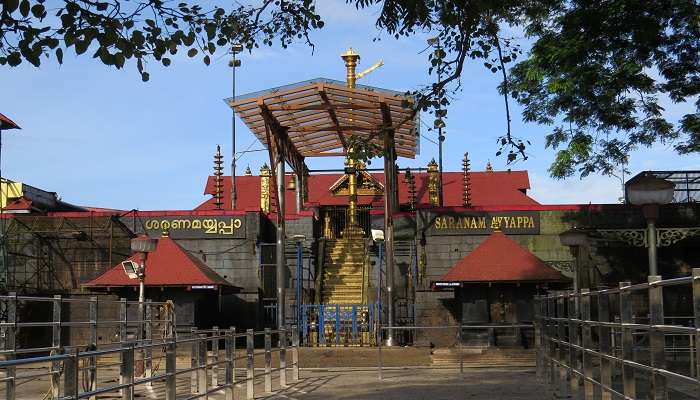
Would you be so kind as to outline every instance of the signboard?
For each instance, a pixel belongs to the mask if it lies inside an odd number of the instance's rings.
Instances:
[[[158,236],[167,231],[172,238],[177,239],[221,238],[245,238],[245,222],[243,218],[237,217],[197,217],[184,216],[180,217],[163,217],[151,218],[144,220],[143,226],[149,236]]]
[[[437,281],[432,284],[433,288],[437,289],[454,288],[458,288],[463,286],[462,282],[450,281]]]
[[[450,212],[440,213],[428,212],[422,215],[423,221],[430,235],[469,235],[488,234],[499,230],[507,234],[540,234],[540,216],[538,211],[507,211],[505,212]]]
[[[216,285],[192,285],[191,284],[190,289],[194,290],[201,289],[208,289],[213,290],[211,289],[216,289]]]

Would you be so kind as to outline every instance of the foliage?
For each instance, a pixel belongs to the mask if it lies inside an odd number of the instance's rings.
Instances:
[[[460,89],[464,61],[479,60],[491,72],[501,74],[502,82],[499,89],[505,100],[506,130],[498,139],[498,156],[505,152],[508,163],[527,158],[528,141],[517,138],[511,130],[508,97],[514,98],[524,107],[524,120],[553,126],[552,132],[546,136],[546,146],[559,150],[549,172],[553,177],[562,178],[578,173],[583,176],[593,172],[612,173],[614,168],[626,165],[630,151],[639,146],[673,142],[678,153],[700,152],[700,36],[700,5],[695,0],[591,0],[569,1],[543,0],[518,1],[360,0],[346,0],[360,8],[381,5],[377,27],[398,39],[422,34],[435,35],[428,73],[437,75],[435,83],[415,93],[421,110],[433,110],[436,126],[442,125],[452,92]],[[695,112],[684,115],[677,121],[664,110],[664,104],[695,101]],[[521,53],[515,39],[505,32],[524,32],[533,44],[531,51],[524,60],[517,60]],[[507,64],[515,64],[509,71]]]
[[[200,55],[207,66],[218,47],[228,48],[232,43],[239,43],[250,50],[261,45],[272,45],[275,41],[285,47],[295,40],[304,39],[311,45],[308,35],[311,30],[322,27],[323,23],[317,14],[312,0],[263,1],[257,6],[240,6],[230,11],[217,7],[206,9],[197,4],[168,2],[163,0],[139,0],[135,1],[117,0],[63,0],[52,2],[51,6],[44,0],[3,0],[0,15],[0,65],[16,66],[25,61],[38,67],[43,59],[53,55],[59,63],[63,63],[64,51],[72,47],[78,56],[89,51],[105,65],[123,68],[127,60],[134,59],[144,82],[150,78],[145,65],[151,58],[169,67],[172,57],[181,49],[190,57]]]

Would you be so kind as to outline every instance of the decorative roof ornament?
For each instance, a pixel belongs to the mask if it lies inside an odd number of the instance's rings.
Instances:
[[[463,207],[471,207],[471,193],[470,170],[470,163],[468,155],[468,152],[465,152],[464,157],[462,164],[463,168]]]
[[[245,170],[244,175],[247,176],[252,176],[252,172],[250,168],[250,165],[248,165]]]
[[[266,163],[260,168],[260,208],[265,214],[270,212],[270,169]]]
[[[220,145],[217,145],[217,149],[214,158],[214,168],[215,186],[214,203],[217,209],[221,209],[223,204],[223,183],[222,179],[223,171],[223,157],[220,150]]]
[[[486,171],[489,172],[493,172],[493,168],[491,162],[490,164],[490,159],[487,163],[486,167]]]
[[[411,211],[415,211],[417,199],[416,196],[416,191],[415,178],[411,171],[408,167],[405,172],[405,181],[408,187],[409,195],[409,206]]]
[[[296,176],[296,174],[292,173],[291,176],[291,178],[288,184],[287,189],[291,191],[295,191],[297,187]]]
[[[438,165],[434,158],[429,162],[427,170],[428,176],[428,182],[429,198],[431,206],[439,206],[440,203],[439,198],[439,174]]]

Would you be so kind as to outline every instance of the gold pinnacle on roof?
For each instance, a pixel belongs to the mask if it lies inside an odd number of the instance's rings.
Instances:
[[[341,58],[344,60],[346,68],[346,83],[349,88],[355,88],[357,76],[356,75],[356,67],[360,59],[360,55],[357,53],[350,47],[345,53],[341,54]]]
[[[463,206],[467,207],[471,206],[471,193],[470,170],[470,163],[467,151],[464,156],[463,163],[462,162],[463,170]]]
[[[223,172],[222,161],[223,157],[220,150],[220,146],[217,144],[217,149],[214,158],[214,166],[215,188],[214,203],[217,209],[221,209],[223,202],[222,197],[223,189],[223,185],[222,178]]]
[[[244,171],[245,176],[252,176],[252,172],[250,168],[250,166],[249,164],[246,168],[245,173]]]
[[[486,167],[486,171],[489,172],[493,172],[493,168],[491,162],[490,164],[490,159],[487,163]]]

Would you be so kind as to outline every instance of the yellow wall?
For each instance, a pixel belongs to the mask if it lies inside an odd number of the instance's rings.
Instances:
[[[0,207],[6,207],[9,199],[14,199],[22,197],[23,193],[22,188],[22,182],[14,182],[3,180],[0,184]]]

